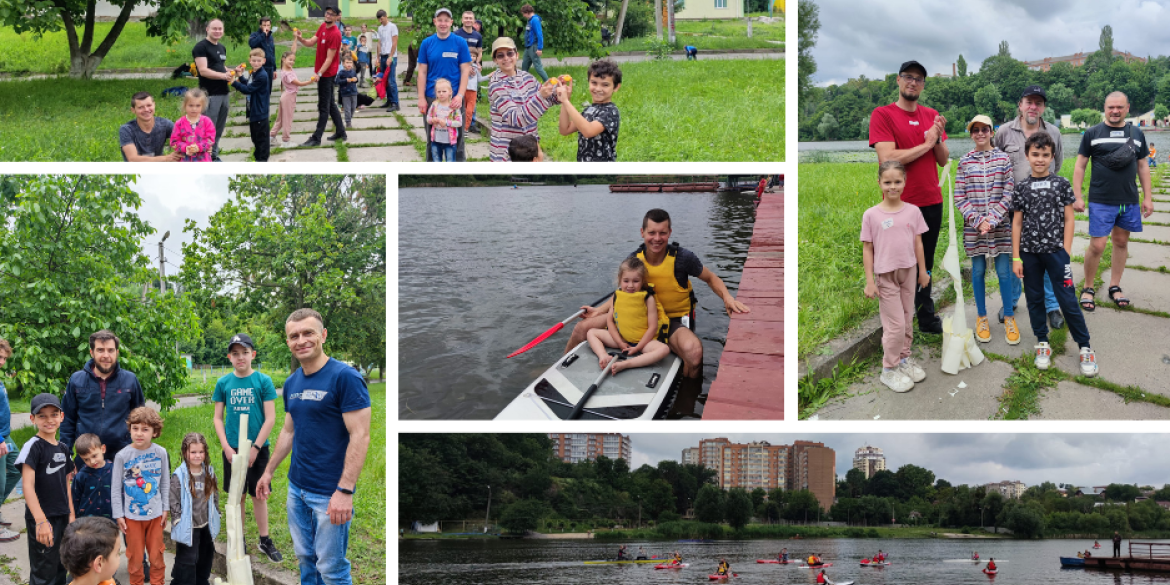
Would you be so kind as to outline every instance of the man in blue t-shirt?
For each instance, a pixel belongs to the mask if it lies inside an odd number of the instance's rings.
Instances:
[[[435,83],[439,78],[448,79],[456,93],[451,102],[452,107],[458,109],[462,107],[467,81],[471,71],[471,57],[467,42],[452,33],[453,16],[448,8],[441,8],[435,12],[433,22],[437,32],[423,40],[419,48],[418,63],[418,76],[426,82],[418,84],[418,103],[420,111],[425,120],[434,92]],[[456,149],[456,160],[461,162],[465,160],[464,140],[464,128],[459,127]],[[426,125],[426,135],[428,140],[426,161],[431,162],[430,138],[431,134],[430,124]]]
[[[274,452],[257,486],[257,494],[264,499],[270,494],[274,471],[291,451],[287,504],[289,528],[300,565],[301,583],[351,584],[350,563],[346,557],[350,523],[353,517],[353,496],[369,445],[371,403],[364,381],[355,369],[322,353],[327,334],[321,314],[305,307],[293,312],[286,320],[286,343],[301,367],[285,381],[282,391],[286,415]],[[330,523],[320,523],[315,519],[328,514]]]

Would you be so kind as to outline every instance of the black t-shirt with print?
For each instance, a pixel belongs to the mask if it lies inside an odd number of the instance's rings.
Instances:
[[[600,121],[604,127],[603,131],[592,138],[586,138],[579,133],[577,162],[616,162],[616,145],[620,124],[620,113],[616,106],[611,102],[602,104],[593,104],[585,108],[580,114],[588,121]]]
[[[68,476],[76,469],[63,443],[52,444],[34,435],[24,446],[15,463],[17,469],[26,464],[34,470],[34,490],[45,517],[68,516],[70,512],[70,502],[68,488]],[[35,520],[26,503],[26,519]]]
[[[1112,127],[1102,122],[1084,131],[1078,155],[1089,157],[1092,163],[1089,191],[1089,201],[1114,205],[1138,204],[1138,189],[1135,181],[1137,176],[1138,160],[1149,157],[1149,146],[1143,133],[1139,128],[1129,124],[1122,128]],[[1102,158],[1117,149],[1124,147],[1131,133],[1136,151],[1134,159],[1123,169],[1119,171],[1111,169],[1101,162]]]
[[[1021,227],[1020,251],[1039,254],[1056,252],[1063,249],[1065,218],[1065,208],[1075,201],[1069,180],[1057,175],[1050,175],[1039,178],[1030,176],[1016,184],[1009,211],[1023,211]]]
[[[193,58],[203,57],[207,58],[207,68],[220,73],[227,73],[226,63],[227,53],[225,45],[221,43],[213,43],[205,39],[197,43],[192,50]],[[199,76],[199,87],[209,95],[227,95],[229,91],[228,81],[224,80],[204,78]]]

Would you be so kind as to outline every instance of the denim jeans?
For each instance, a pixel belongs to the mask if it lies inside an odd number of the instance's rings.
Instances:
[[[387,103],[395,105],[399,104],[398,89],[396,79],[396,64],[397,60],[396,56],[389,60],[389,66],[387,69],[387,62],[390,55],[380,55],[380,67],[383,72],[383,78],[386,88],[386,97]]]
[[[317,494],[305,491],[290,482],[287,499],[288,524],[299,564],[301,576],[300,585],[352,585],[350,562],[346,559],[351,521],[341,525],[332,525],[327,511],[331,496]]]
[[[1000,254],[994,257],[995,270],[998,277],[1001,296],[1003,303],[1005,317],[1014,315],[1013,308],[1017,303],[1022,291],[1021,284],[1012,271],[1012,263],[1010,254]],[[987,266],[987,256],[983,255],[971,256],[972,264],[972,286],[979,317],[987,316],[985,275]]]
[[[455,162],[456,158],[456,145],[432,142],[430,144],[430,158],[432,162]]]
[[[15,467],[15,462],[19,454],[19,450],[10,438],[7,442],[9,451],[7,455],[0,458],[0,502],[5,501],[10,493],[14,490],[21,480],[22,476],[21,471]],[[0,385],[0,391],[3,391],[3,385]]]
[[[1056,298],[1052,288],[1051,282],[1045,279],[1043,288],[1045,312],[1050,313],[1054,311],[1060,310],[1060,306]],[[1018,300],[1023,287],[1022,282],[1012,274],[1011,278],[1016,282],[1015,286],[1016,294],[1014,298]]]

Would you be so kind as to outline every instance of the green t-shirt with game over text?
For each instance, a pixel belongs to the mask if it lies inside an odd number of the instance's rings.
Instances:
[[[246,377],[239,377],[233,372],[222,377],[217,381],[212,401],[225,403],[225,430],[229,444],[234,449],[238,449],[239,441],[239,414],[248,414],[248,438],[254,442],[265,421],[263,407],[263,402],[276,400],[276,391],[272,379],[266,374],[255,372]],[[267,439],[260,447],[268,445]]]

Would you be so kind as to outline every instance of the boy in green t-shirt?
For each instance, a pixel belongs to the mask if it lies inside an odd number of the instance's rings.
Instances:
[[[248,436],[253,441],[246,478],[246,491],[251,496],[253,511],[260,537],[259,549],[273,562],[280,562],[283,558],[269,536],[267,501],[256,497],[256,486],[268,463],[270,454],[268,438],[274,426],[276,391],[271,377],[252,369],[252,362],[257,354],[250,336],[239,332],[229,342],[228,357],[235,371],[220,378],[217,382],[213,397],[215,405],[214,424],[223,452],[223,473],[218,475],[224,479],[223,490],[229,492],[232,473],[231,461],[239,445],[239,414],[248,414]],[[246,502],[241,499],[241,518],[245,517]]]

